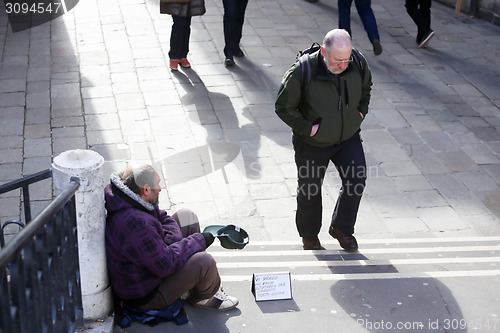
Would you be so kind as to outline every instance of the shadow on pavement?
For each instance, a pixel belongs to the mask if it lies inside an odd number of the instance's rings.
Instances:
[[[209,91],[205,84],[195,71],[191,69],[186,69],[182,72],[173,72],[174,77],[177,79],[180,85],[185,92],[181,97],[182,105],[186,108],[189,120],[203,127],[206,131],[206,142],[222,142],[226,141],[227,147],[230,151],[224,151],[224,145],[218,145],[210,144],[210,150],[221,156],[225,154],[233,156],[232,152],[235,145],[239,146],[244,162],[245,170],[241,170],[250,178],[258,178],[260,167],[255,153],[261,145],[260,131],[258,127],[252,123],[242,124],[236,113],[235,107],[229,97],[222,93]],[[242,116],[251,120],[251,116],[246,105],[241,112]],[[225,162],[231,162],[234,158]]]
[[[347,274],[352,275],[363,274],[360,279],[352,278],[341,279],[333,284],[330,290],[333,299],[349,316],[354,321],[369,332],[436,332],[440,331],[451,332],[467,332],[467,325],[459,305],[449,288],[437,279],[421,277],[410,278],[390,277],[380,278],[375,276],[371,279],[368,274],[391,274],[400,273],[397,267],[389,263],[382,265],[370,265],[369,258],[360,252],[341,255],[344,263],[352,260],[354,265],[330,266],[331,274]],[[366,265],[354,264],[360,260],[367,261]],[[324,260],[320,254],[316,254],[319,260]]]
[[[409,332],[467,332],[467,326],[459,306],[450,290],[441,282],[432,278],[417,278],[407,279],[340,280],[331,287],[331,296],[350,316],[353,320],[369,332],[384,332],[388,331]]]
[[[293,298],[289,300],[269,301],[261,302],[257,302],[257,305],[263,314],[273,314],[280,313],[297,312],[301,310]]]

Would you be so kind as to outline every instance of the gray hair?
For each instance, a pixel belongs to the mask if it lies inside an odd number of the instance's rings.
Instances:
[[[328,32],[325,36],[323,40],[323,45],[325,49],[328,53],[332,50],[333,46],[338,47],[336,48],[352,47],[351,38],[349,34],[346,30],[342,29],[333,29]]]
[[[155,176],[156,172],[154,168],[150,165],[145,164],[135,167],[129,167],[119,175],[122,182],[136,194],[140,195],[142,190],[146,184],[150,185],[151,187],[155,187]]]

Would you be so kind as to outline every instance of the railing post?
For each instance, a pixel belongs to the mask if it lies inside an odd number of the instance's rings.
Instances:
[[[107,316],[112,311],[112,302],[111,291],[106,266],[105,233],[104,181],[103,170],[104,158],[94,151],[86,150],[68,150],[55,157],[52,165],[54,189],[57,195],[66,187],[72,177],[78,177],[81,185],[75,194],[76,206],[77,226],[83,310],[84,319],[95,319]]]

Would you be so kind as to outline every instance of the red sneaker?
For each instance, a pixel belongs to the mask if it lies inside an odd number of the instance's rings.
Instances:
[[[179,70],[178,69],[179,60],[175,59],[170,59],[169,64],[169,65],[171,69],[171,70],[175,71]]]
[[[186,58],[181,58],[183,59],[179,59],[179,63],[181,67],[186,68],[192,67],[191,66],[189,62]]]

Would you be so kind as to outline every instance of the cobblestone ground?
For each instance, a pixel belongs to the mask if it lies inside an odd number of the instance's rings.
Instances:
[[[161,192],[161,205],[172,212],[181,207],[190,207],[198,213],[203,225],[233,223],[247,229],[257,252],[284,242],[272,255],[299,250],[300,241],[294,225],[296,175],[289,130],[274,114],[274,100],[283,74],[294,60],[297,51],[322,40],[325,33],[338,25],[336,0],[324,0],[313,4],[301,0],[249,1],[241,46],[246,56],[228,71],[223,64],[222,1],[207,0],[207,14],[193,19],[190,52],[191,69],[172,72],[167,67],[171,18],[158,12],[158,1],[84,0],[62,17],[29,30],[13,33],[0,3],[0,183],[49,168],[54,157],[69,149],[93,149],[105,157],[105,174],[124,168],[128,162],[152,162],[161,172],[166,190]],[[499,296],[482,287],[498,282],[498,258],[500,203],[500,28],[463,14],[455,20],[453,8],[433,2],[432,25],[436,35],[425,50],[415,44],[416,28],[399,0],[373,2],[384,52],[375,57],[353,6],[352,20],[353,44],[367,57],[374,79],[370,111],[361,129],[369,167],[369,178],[356,229],[364,260],[377,260],[368,271],[338,271],[328,258],[317,258],[329,275],[363,273],[356,283],[348,278],[333,282],[316,272],[294,285],[294,302],[255,303],[248,294],[252,265],[238,278],[232,263],[221,269],[229,287],[242,299],[241,313],[215,316],[214,332],[235,331],[279,331],[273,317],[307,330],[305,313],[315,319],[317,331],[332,331],[336,322],[353,332],[376,331],[358,324],[355,319],[372,318],[392,320],[404,318],[423,322],[431,332],[429,320],[458,318],[478,321],[463,332],[482,325],[484,333],[486,320],[498,319],[498,312],[492,306]],[[427,249],[423,257],[403,256],[418,261],[392,263],[403,258],[369,253],[397,239],[406,247]],[[0,195],[0,222],[23,219],[19,190]],[[324,185],[324,222],[327,226],[340,186],[334,167],[329,170]],[[31,187],[33,213],[39,212],[52,198],[51,181],[47,180]],[[393,293],[408,300],[411,288],[433,287],[420,294],[422,301],[400,309],[397,297],[379,300]],[[325,226],[320,237],[332,255],[339,255],[337,244],[327,235]],[[190,330],[207,318],[195,311]],[[441,265],[432,260],[441,253],[446,258],[460,257]],[[262,269],[266,254],[253,253]],[[431,304],[436,304],[437,318],[428,315]],[[284,263],[279,270],[289,270],[297,264]],[[393,275],[375,277],[372,270]],[[5,233],[16,234],[17,228],[11,227]],[[445,322],[439,322],[440,331],[446,331]],[[304,261],[310,262],[315,255],[307,254]],[[332,294],[322,300],[321,291]],[[241,262],[253,261],[242,254]],[[294,272],[300,276],[309,274],[305,271]],[[412,239],[422,240],[412,247]],[[399,244],[388,252],[398,252]],[[471,295],[471,285],[479,291]],[[455,255],[461,247],[468,250]],[[283,260],[274,258],[271,265]],[[481,258],[468,261],[469,256]]]

